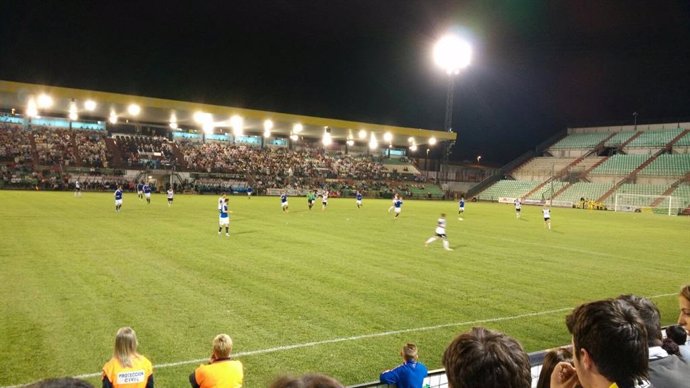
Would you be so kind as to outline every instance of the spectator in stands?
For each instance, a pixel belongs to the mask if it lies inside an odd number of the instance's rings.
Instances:
[[[680,325],[673,325],[666,328],[666,333],[667,337],[673,341],[678,345],[680,354],[683,359],[686,363],[690,363],[690,346],[687,345],[687,333],[684,327]]]
[[[574,359],[574,365],[567,362],[561,362],[557,364],[551,376],[551,388],[573,388],[579,386],[586,388],[633,387],[641,380],[647,378],[648,362],[648,348],[646,344],[646,329],[635,308],[623,301],[608,299],[584,304],[577,307],[566,319],[566,325],[572,336]]]
[[[70,377],[65,377],[63,378],[57,378],[47,379],[27,386],[27,388],[94,388],[93,385],[83,380]]]
[[[523,349],[519,342],[505,334],[480,327],[474,327],[468,332],[462,334],[454,339],[444,352],[442,361],[445,368],[450,388],[531,388],[531,369],[528,355]]]
[[[662,340],[662,333],[660,321],[660,312],[655,304],[647,298],[631,295],[621,295],[618,299],[628,303],[636,309],[640,316],[645,326],[647,333],[647,345],[649,348],[649,364],[648,368],[649,380],[655,387],[674,388],[687,387],[690,380],[690,365],[686,364],[679,356],[680,354],[678,345],[670,339]]]
[[[243,366],[241,362],[237,360],[232,360],[230,356],[232,351],[232,340],[230,336],[226,334],[219,334],[213,340],[212,344],[213,350],[208,364],[204,364],[200,366],[189,376],[189,380],[193,388],[240,388],[243,383]]]
[[[683,326],[685,328],[686,332],[690,332],[690,284],[682,288],[678,298],[679,300],[679,306],[680,312],[678,320],[678,324]]]
[[[344,388],[344,385],[331,377],[320,374],[309,374],[299,377],[282,376],[278,378],[271,384],[269,388]]]
[[[154,388],[153,369],[151,362],[144,356],[137,352],[138,343],[135,331],[129,327],[123,327],[118,330],[116,336],[113,357],[102,367],[102,388]],[[120,381],[127,381],[125,384]]]
[[[536,388],[550,388],[550,381],[551,375],[554,369],[559,362],[567,362],[572,364],[572,352],[567,348],[561,347],[563,348],[552,349],[548,352],[546,354],[542,363],[541,371],[539,377]]]
[[[418,361],[418,353],[417,346],[412,343],[407,343],[402,349],[400,353],[403,359],[403,363],[395,368],[390,370],[385,371],[380,374],[380,379],[381,383],[394,385],[398,388],[422,388],[423,381],[427,375],[428,371],[426,366]]]

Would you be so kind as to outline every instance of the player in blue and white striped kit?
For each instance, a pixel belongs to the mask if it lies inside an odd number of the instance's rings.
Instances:
[[[115,211],[119,213],[122,206],[123,196],[122,186],[119,186],[118,187],[114,194],[115,200]]]
[[[228,206],[228,200],[224,199],[223,203],[219,207],[219,225],[218,234],[220,237],[223,226],[225,227],[226,232],[226,236],[230,237],[229,236],[229,224],[230,220]]]
[[[144,196],[145,196],[148,205],[149,203],[150,205],[151,192],[151,188],[149,184],[147,183],[145,183],[143,187]]]
[[[400,196],[399,196],[394,200],[393,204],[395,216],[395,218],[398,218],[401,212],[401,208],[403,203],[402,197]]]
[[[281,202],[281,207],[283,211],[284,212],[288,212],[288,197],[286,193],[282,193],[280,198]]]

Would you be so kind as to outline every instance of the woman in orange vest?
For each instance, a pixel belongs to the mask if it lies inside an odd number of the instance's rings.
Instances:
[[[137,352],[138,343],[135,331],[129,327],[123,327],[118,330],[116,336],[113,356],[104,366],[102,370],[102,388],[154,388],[153,369],[151,362],[145,357]]]

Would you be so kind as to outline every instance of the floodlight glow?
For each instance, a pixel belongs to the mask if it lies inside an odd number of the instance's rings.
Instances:
[[[37,107],[36,102],[33,97],[28,100],[27,104],[26,115],[29,117],[37,117],[38,115],[38,111]]]
[[[233,115],[230,120],[230,123],[233,130],[233,135],[236,136],[242,136],[243,134],[243,119],[241,116],[237,115]]]
[[[269,131],[273,128],[274,124],[273,124],[272,120],[268,119],[266,120],[265,120],[263,124],[264,130],[268,130]]]
[[[446,35],[439,40],[434,47],[433,54],[435,63],[449,74],[457,74],[462,69],[468,66],[470,63],[472,55],[472,49],[468,43],[453,35]]]
[[[178,124],[175,122],[171,122],[169,125],[171,129],[175,130],[178,129]]]
[[[44,93],[38,96],[37,104],[38,102],[38,107],[42,109],[46,109],[52,107],[53,103],[53,98],[48,95]]]
[[[95,101],[91,100],[86,100],[84,103],[84,109],[91,112],[95,110],[97,105]]]
[[[112,124],[116,124],[118,120],[118,118],[114,110],[111,110],[109,117],[109,122]]]
[[[78,116],[77,106],[75,102],[73,100],[70,104],[68,118],[73,121],[76,120],[77,120]]]
[[[298,139],[298,135],[293,133],[290,135],[290,139],[294,141],[297,141]]]
[[[353,139],[348,139],[346,142],[347,145],[349,146],[353,146],[355,142],[354,141]]]
[[[169,125],[171,129],[176,130],[178,127],[177,120],[175,112],[172,112],[170,118],[170,120]]]
[[[369,148],[372,150],[374,150],[378,148],[378,142],[374,133],[372,131],[370,138],[369,144]]]
[[[328,146],[332,144],[332,138],[331,134],[327,131],[325,129],[322,139],[322,143],[324,146]]]
[[[127,112],[132,116],[136,116],[141,112],[141,108],[139,105],[135,104],[130,104],[127,108]]]
[[[433,137],[430,137],[428,141],[429,145],[433,146],[434,145],[437,143],[437,139],[436,138],[432,136]]]
[[[296,135],[297,134],[303,131],[303,125],[301,123],[297,123],[293,125],[293,131]]]
[[[390,143],[392,141],[393,137],[393,136],[390,132],[386,132],[383,137],[386,142]]]
[[[203,130],[205,134],[213,134],[214,130],[214,124],[211,122],[205,122],[202,126],[202,130]]]
[[[408,139],[408,143],[415,143],[415,139],[413,137],[409,137]]]
[[[414,144],[413,145],[409,147],[410,151],[415,152],[417,150],[417,146],[418,145]]]
[[[362,140],[366,139],[367,135],[367,134],[366,130],[362,129],[360,129],[359,133],[358,131],[358,136],[360,140]]]

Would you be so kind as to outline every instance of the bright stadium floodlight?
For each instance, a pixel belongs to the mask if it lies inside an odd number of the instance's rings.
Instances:
[[[127,108],[127,112],[132,116],[137,116],[141,112],[141,108],[139,105],[132,103],[134,104],[130,104]]]
[[[415,143],[415,139],[413,137],[409,137],[408,139],[408,143]]]
[[[291,133],[290,135],[290,139],[293,141],[297,141],[298,139],[298,135],[294,133]]]
[[[428,142],[430,146],[434,146],[437,142],[437,139],[433,136],[428,139]]]
[[[230,123],[233,131],[233,135],[236,136],[242,136],[243,134],[243,128],[244,122],[242,117],[238,115],[233,115],[230,120]]]
[[[415,144],[413,144],[409,147],[410,151],[415,152],[417,149],[417,145]]]
[[[302,132],[303,130],[303,126],[301,123],[297,123],[293,125],[293,132],[294,134],[298,134]]]
[[[378,142],[374,133],[372,132],[370,136],[369,146],[370,150],[374,150],[378,148]]]
[[[263,124],[264,132],[263,134],[264,138],[267,138],[271,137],[271,131],[274,125],[272,120],[268,119],[266,119]]]
[[[78,113],[77,106],[75,101],[71,101],[70,103],[68,117],[70,120],[74,121],[78,119]]]
[[[367,135],[367,133],[365,129],[360,129],[358,133],[358,136],[360,140],[362,140],[366,139]]]
[[[470,64],[472,55],[472,50],[470,45],[465,41],[454,35],[446,35],[439,40],[434,47],[433,51],[433,55],[435,63],[450,75],[459,73],[459,72]]]
[[[352,146],[356,143],[354,141],[352,138],[348,138],[350,139],[347,139],[346,144],[351,147]]]
[[[385,142],[391,143],[393,136],[390,132],[385,132],[383,138]]]
[[[172,112],[170,117],[170,121],[169,125],[171,129],[176,130],[178,127],[177,120],[175,112]]]
[[[46,109],[52,107],[53,103],[53,98],[45,93],[43,93],[38,96],[37,104],[38,102],[38,108],[42,109]]]
[[[90,112],[93,112],[96,108],[97,105],[95,101],[89,99],[84,102],[84,109]]]
[[[118,122],[118,118],[117,114],[113,111],[112,110],[109,116],[109,122],[112,124],[116,124]]]
[[[38,112],[37,105],[35,100],[32,96],[28,101],[27,104],[26,115],[31,118],[33,118],[38,116]]]
[[[209,121],[204,123],[203,122],[202,129],[205,134],[209,135],[214,133],[214,126],[213,122]]]

